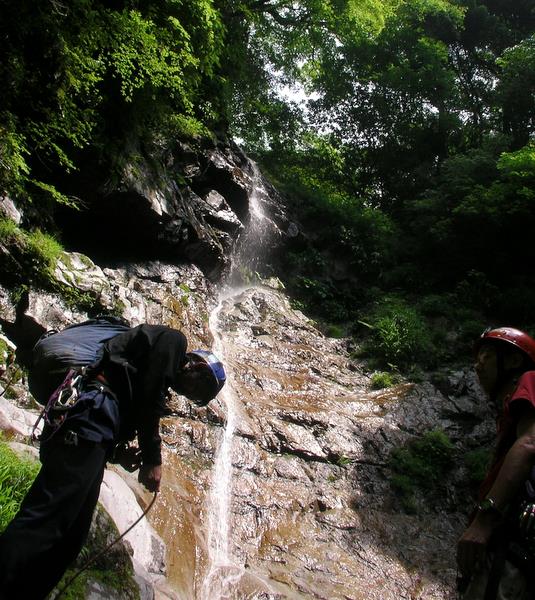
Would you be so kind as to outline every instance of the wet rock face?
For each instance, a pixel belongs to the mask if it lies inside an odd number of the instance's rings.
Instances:
[[[301,313],[293,311],[280,292],[265,287],[245,291],[225,301],[219,317],[226,363],[231,375],[225,394],[205,409],[191,411],[180,401],[175,402],[175,418],[166,420],[164,431],[169,469],[180,478],[172,494],[164,490],[167,504],[173,505],[172,534],[166,533],[164,512],[155,518],[173,554],[195,568],[195,580],[204,583],[211,577],[210,594],[196,595],[189,573],[182,572],[174,582],[187,597],[364,599],[397,600],[401,598],[444,599],[454,597],[455,581],[454,547],[467,516],[456,507],[470,508],[470,503],[455,482],[463,478],[461,467],[453,473],[442,497],[418,494],[416,515],[405,514],[390,483],[391,473],[388,466],[390,451],[414,436],[440,427],[463,449],[470,429],[472,444],[487,442],[492,435],[492,426],[485,402],[470,372],[452,373],[442,384],[443,392],[431,384],[402,384],[386,391],[370,391],[366,375],[351,361],[342,342],[323,337]],[[232,472],[229,496],[229,552],[226,565],[215,569],[210,562],[210,536],[206,531],[211,513],[217,509],[206,497],[214,476],[213,463],[225,418],[232,418],[235,428],[231,454]],[[191,531],[198,531],[195,551],[183,552],[191,541]]]
[[[57,330],[100,314],[120,314],[133,326],[143,323],[161,323],[188,331],[191,344],[197,346],[211,345],[212,336],[208,328],[209,307],[215,303],[214,292],[201,271],[192,265],[173,265],[159,261],[122,265],[114,269],[106,268],[102,269],[87,257],[78,253],[63,253],[56,268],[56,278],[59,284],[69,287],[72,293],[86,295],[94,306],[91,315],[69,306],[61,295],[30,288],[14,306],[8,290],[0,285],[0,325],[5,333],[16,344],[18,361],[26,367],[30,364],[32,348],[42,334],[50,330]]]
[[[234,144],[195,148],[186,144],[179,144],[168,156],[138,158],[136,163],[125,164],[118,178],[101,184],[96,181],[87,188],[87,181],[72,193],[85,203],[82,211],[73,211],[63,208],[58,215],[58,221],[63,231],[64,238],[71,248],[82,251],[101,263],[115,263],[119,260],[164,260],[168,262],[187,260],[199,267],[210,279],[215,280],[228,268],[230,253],[249,216],[249,199],[259,176],[241,150]],[[266,197],[273,214],[277,215],[277,226],[285,230],[288,225],[280,197],[273,191]]]
[[[391,473],[388,466],[390,451],[411,437],[441,427],[458,446],[460,454],[492,439],[492,423],[485,403],[469,371],[449,374],[439,380],[441,386],[402,384],[388,390],[370,391],[366,374],[349,356],[343,341],[325,338],[302,313],[292,310],[282,292],[274,287],[249,288],[226,299],[213,319],[220,333],[209,331],[209,314],[216,304],[214,293],[199,269],[156,261],[104,269],[76,255],[64,259],[57,277],[87,293],[99,294],[104,308],[119,307],[133,325],[144,321],[166,323],[186,331],[191,346],[220,347],[230,379],[221,396],[204,408],[196,408],[184,398],[175,396],[170,406],[172,415],[161,421],[164,444],[164,479],[160,495],[148,518],[166,545],[167,597],[201,600],[208,598],[305,598],[397,600],[401,598],[453,599],[455,570],[453,550],[466,516],[457,506],[470,507],[457,483],[463,479],[462,464],[453,472],[441,498],[418,494],[416,515],[405,514],[390,484]],[[6,309],[1,317],[17,331],[18,324],[30,321],[44,330],[76,322],[88,316],[67,308],[58,297],[31,290],[23,310],[9,306],[9,294],[2,293]],[[233,422],[233,434],[229,441],[230,479],[214,496],[212,489],[221,472],[217,456],[226,422]],[[155,552],[152,541],[140,549],[144,569],[161,572],[161,549]],[[226,522],[224,542],[214,532],[214,518]],[[226,546],[223,562],[217,558],[220,546]],[[228,505],[220,515],[220,501]]]

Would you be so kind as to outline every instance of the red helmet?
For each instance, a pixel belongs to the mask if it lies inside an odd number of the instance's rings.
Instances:
[[[480,348],[483,343],[497,341],[507,343],[515,347],[529,357],[529,359],[535,364],[535,340],[523,331],[514,328],[506,327],[500,327],[502,328],[491,329],[487,329],[480,337],[476,345],[476,352]]]

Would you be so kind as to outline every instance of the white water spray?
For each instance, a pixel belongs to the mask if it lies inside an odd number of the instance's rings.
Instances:
[[[232,588],[242,575],[242,569],[236,563],[233,556],[230,542],[232,486],[232,448],[236,417],[235,399],[229,373],[228,378],[225,386],[219,396],[220,401],[226,406],[227,415],[225,429],[216,454],[212,476],[212,483],[208,501],[208,532],[207,541],[208,563],[208,571],[203,581],[201,595],[202,600],[214,600],[231,598]],[[219,327],[219,317],[224,303],[221,298],[219,304],[210,316],[210,329],[214,335],[214,352],[225,362],[222,334]]]
[[[227,416],[225,428],[216,454],[207,508],[208,518],[207,552],[208,556],[208,568],[202,584],[201,600],[229,600],[235,597],[236,586],[245,572],[244,567],[233,553],[231,524],[232,504],[232,448],[237,416],[236,397],[234,393],[232,375],[227,368],[227,383],[218,397],[226,407]],[[220,325],[220,318],[227,302],[244,289],[252,286],[251,281],[257,277],[269,245],[269,240],[275,226],[264,214],[261,199],[266,193],[262,185],[258,169],[254,164],[253,179],[253,192],[250,198],[250,216],[249,221],[237,244],[237,249],[232,258],[231,269],[227,284],[221,292],[218,305],[211,314],[209,323],[210,329],[214,337],[214,352],[225,364],[224,333]]]

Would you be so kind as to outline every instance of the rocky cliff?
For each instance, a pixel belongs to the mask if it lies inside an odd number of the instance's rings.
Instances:
[[[159,157],[156,167],[149,161],[126,165],[114,181],[94,181],[85,188],[84,211],[63,211],[55,216],[69,248],[57,258],[48,285],[14,285],[8,276],[0,290],[0,325],[21,366],[27,364],[33,341],[46,329],[63,327],[97,312],[119,312],[134,325],[141,322],[162,323],[184,330],[191,346],[212,346],[223,356],[230,378],[222,394],[205,409],[194,408],[182,397],[173,397],[169,416],[162,423],[165,468],[163,488],[147,522],[134,529],[129,540],[142,596],[185,600],[250,599],[453,599],[455,581],[454,546],[465,520],[467,468],[462,455],[489,439],[492,428],[471,371],[446,372],[420,384],[406,382],[385,390],[371,391],[369,374],[349,352],[346,342],[325,337],[303,313],[292,309],[276,274],[284,265],[284,243],[300,233],[285,214],[284,202],[235,145],[181,146],[171,155]],[[433,487],[414,488],[409,511],[393,483],[392,451],[438,428],[453,441],[453,463],[444,478]],[[122,532],[148,501],[129,475],[117,468],[107,474],[100,498]],[[9,390],[0,407],[0,426],[18,440],[24,440],[37,408],[28,396],[23,380],[9,381],[16,365],[9,365],[0,383]],[[11,200],[3,199],[3,211],[16,220],[25,220]],[[17,260],[17,249],[1,243],[0,254]],[[72,298],[83,298],[82,308]]]

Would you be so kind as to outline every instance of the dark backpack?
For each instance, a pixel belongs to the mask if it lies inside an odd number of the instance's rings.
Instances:
[[[51,331],[44,334],[33,348],[32,361],[28,376],[28,383],[31,394],[41,404],[45,405],[53,392],[62,382],[70,368],[83,367],[97,367],[103,355],[103,344],[112,338],[130,329],[126,322],[119,318],[106,316],[93,319],[70,326],[60,331]]]

